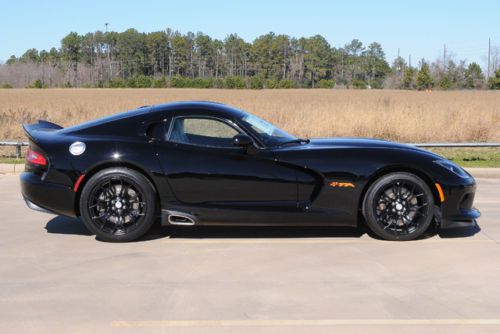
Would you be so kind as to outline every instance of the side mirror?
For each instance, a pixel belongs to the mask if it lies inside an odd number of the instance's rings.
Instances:
[[[253,142],[252,138],[246,135],[242,134],[238,134],[233,137],[233,145],[235,146],[244,147],[248,147],[252,145],[253,143]]]

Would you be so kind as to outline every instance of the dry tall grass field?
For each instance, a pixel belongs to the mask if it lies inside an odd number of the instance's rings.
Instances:
[[[500,92],[481,91],[427,92],[376,90],[372,91],[336,90],[230,90],[188,89],[52,89],[44,90],[22,89],[2,89],[0,93],[0,139],[24,139],[21,123],[34,122],[38,119],[45,119],[66,126],[144,105],[181,100],[211,100],[230,104],[264,118],[297,136],[304,137],[348,136],[363,137],[373,137],[404,142],[420,142],[441,141],[452,142],[475,141],[500,141]]]

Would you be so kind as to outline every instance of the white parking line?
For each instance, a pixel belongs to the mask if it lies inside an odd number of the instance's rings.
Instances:
[[[311,320],[307,319],[297,320],[272,320],[258,319],[252,320],[248,319],[242,320],[164,320],[142,321],[114,321],[110,323],[112,327],[128,328],[147,327],[229,327],[227,326],[242,327],[275,326],[343,326],[370,325],[403,326],[458,325],[500,325],[500,318],[464,318],[462,319],[325,319]]]

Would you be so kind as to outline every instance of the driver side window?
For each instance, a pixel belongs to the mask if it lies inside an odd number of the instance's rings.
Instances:
[[[169,140],[173,142],[188,144],[201,146],[222,147],[233,147],[233,137],[239,133],[236,129],[224,122],[215,119],[190,117],[179,117],[174,119],[170,135]]]

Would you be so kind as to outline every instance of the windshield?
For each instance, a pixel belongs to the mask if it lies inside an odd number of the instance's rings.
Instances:
[[[297,139],[295,137],[276,127],[270,123],[254,115],[248,114],[241,121],[255,132],[256,132],[262,140],[266,146],[273,146],[281,144],[287,142],[292,141]]]

